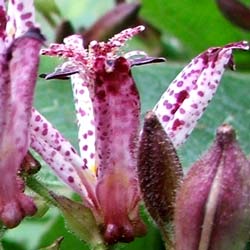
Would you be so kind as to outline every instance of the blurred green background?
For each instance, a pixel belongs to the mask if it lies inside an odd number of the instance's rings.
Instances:
[[[235,26],[224,17],[217,7],[216,1],[208,0],[199,1],[191,0],[142,0],[138,16],[133,20],[134,24],[141,23],[147,24],[149,30],[145,36],[139,36],[131,41],[124,50],[137,49],[144,49],[151,55],[160,55],[169,59],[164,63],[137,67],[132,70],[141,96],[142,104],[142,118],[146,111],[151,109],[164,91],[177,74],[192,57],[211,46],[219,46],[230,42],[242,40],[249,40],[249,32]],[[179,151],[181,160],[186,170],[192,164],[211,143],[217,127],[223,122],[227,122],[233,125],[237,131],[238,139],[247,155],[250,151],[250,120],[250,100],[249,93],[250,87],[249,52],[235,52],[236,63],[239,67],[236,72],[227,71],[217,93],[198,125],[186,143]],[[56,27],[64,20],[68,20],[76,32],[83,29],[87,30],[103,15],[112,9],[116,4],[114,0],[54,0],[36,0],[36,4],[39,11],[37,15],[43,32],[46,36],[49,43],[54,41],[56,36]],[[42,218],[29,218],[16,228],[8,231],[5,236],[3,244],[6,250],[35,250],[49,245],[60,236],[65,237],[60,250],[71,250],[88,249],[86,245],[65,229],[63,219],[56,209],[50,209]],[[42,113],[77,147],[77,134],[70,82],[53,80],[49,81],[38,79],[35,101],[35,107]],[[161,240],[159,233],[152,221],[147,217],[146,212],[142,211],[143,216],[148,224],[149,232],[145,237],[136,240],[132,243],[118,245],[122,249],[138,250],[142,249],[153,250],[164,249]],[[66,187],[52,175],[45,163],[43,170],[39,173],[40,179],[59,192],[66,192]],[[58,60],[41,57],[40,73],[53,71],[54,67],[58,64]],[[47,20],[43,17],[47,14]]]

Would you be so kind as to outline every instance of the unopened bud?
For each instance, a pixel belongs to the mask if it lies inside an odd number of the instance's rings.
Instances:
[[[157,117],[153,112],[148,112],[145,118],[143,130],[140,141],[138,163],[138,171],[140,186],[144,202],[151,216],[155,221],[160,229],[165,241],[170,240],[169,233],[167,230],[168,223],[172,221],[173,217],[175,196],[177,187],[178,187],[183,174],[181,166],[174,147],[170,139],[168,138]]]
[[[174,223],[175,229],[176,250],[239,250],[244,249],[245,244],[249,237],[250,223],[250,164],[241,149],[236,139],[235,132],[231,126],[227,125],[223,125],[218,128],[216,138],[212,146],[198,161],[193,164],[177,194]]]

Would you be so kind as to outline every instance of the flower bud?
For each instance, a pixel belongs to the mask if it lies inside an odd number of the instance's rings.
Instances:
[[[194,163],[187,175],[177,194],[174,223],[175,229],[176,250],[237,250],[244,249],[245,244],[249,236],[250,224],[250,183],[249,179],[250,173],[250,164],[241,149],[236,139],[235,132],[231,126],[225,124],[218,128],[216,138],[211,148],[198,161]]]
[[[174,147],[171,141],[167,136],[158,119],[154,112],[148,112],[145,118],[144,125],[141,137],[139,149],[138,166],[138,172],[141,191],[145,205],[151,216],[155,221],[159,228],[165,241],[170,241],[168,226],[169,222],[172,222],[173,218],[175,196],[177,187],[178,187],[183,174],[181,166]],[[170,246],[171,242],[165,242]]]

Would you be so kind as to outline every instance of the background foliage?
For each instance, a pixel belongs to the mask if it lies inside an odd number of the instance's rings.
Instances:
[[[160,54],[168,58],[168,62],[157,65],[143,66],[134,68],[133,73],[141,95],[142,105],[142,115],[152,108],[163,92],[188,60],[206,48],[244,39],[249,41],[249,33],[234,26],[224,18],[218,9],[215,1],[207,0],[200,1],[190,0],[142,0],[139,14],[140,18],[150,24],[158,35],[147,39],[140,37],[129,45],[138,49],[145,48],[149,54]],[[238,72],[227,72],[222,81],[220,88],[208,109],[189,139],[179,152],[185,169],[208,147],[211,142],[217,127],[224,122],[228,122],[236,128],[239,140],[246,153],[250,153],[250,135],[249,131],[250,125],[250,112],[249,81],[250,77],[249,70],[249,51],[243,54],[236,53],[236,61],[239,66]],[[6,249],[25,250],[33,250],[47,246],[60,236],[65,237],[60,250],[69,250],[88,249],[85,245],[65,229],[63,220],[59,213],[56,209],[50,209],[43,217],[35,219],[26,219],[20,226],[7,232],[3,242]],[[42,113],[77,147],[77,137],[70,81],[46,81],[39,78],[36,91],[35,106]],[[59,23],[62,17],[70,21],[75,29],[90,27],[96,20],[114,6],[114,1],[108,0],[73,0],[69,1],[65,0],[37,0],[37,4],[48,12],[54,8],[53,3],[57,5],[59,12],[53,14],[54,21]],[[147,217],[144,211],[142,211],[149,226],[149,232],[146,237],[139,239],[128,245],[122,244],[121,249],[137,250],[142,249],[163,249],[159,233],[153,224]],[[67,191],[66,187],[51,174],[49,170],[44,163],[44,168],[39,174],[41,179],[60,193]],[[55,34],[55,29],[48,24],[41,14],[38,17],[43,31],[47,37],[49,42],[53,41]],[[58,62],[49,58],[41,58],[40,73],[52,71]]]

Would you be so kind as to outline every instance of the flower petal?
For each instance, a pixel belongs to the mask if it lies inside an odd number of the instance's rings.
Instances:
[[[156,114],[161,122],[166,132],[173,142],[176,148],[184,142],[195,126],[198,120],[202,115],[208,104],[211,100],[217,89],[226,65],[232,64],[232,50],[237,49],[248,50],[250,45],[246,42],[231,43],[223,47],[211,48],[199,55],[190,62],[170,85],[153,110]]]
[[[7,25],[7,32],[9,36],[9,42],[10,42],[15,38],[19,37],[19,36],[24,34],[29,28],[37,26],[35,24],[35,12],[33,0],[16,0],[14,1],[9,1],[8,8],[8,13],[9,17]]]
[[[74,97],[75,106],[77,119],[77,124],[79,129],[78,131],[78,135],[80,154],[84,162],[85,166],[92,170],[96,174],[95,150],[95,129],[94,120],[93,107],[89,92],[87,85],[88,85],[78,74],[74,74],[71,78],[72,85]]]
[[[31,126],[31,146],[35,151],[39,153],[57,175],[75,191],[81,195],[87,203],[93,206],[95,205],[94,193],[93,189],[95,184],[95,175],[85,167],[84,162],[77,153],[73,147],[39,112],[33,109],[32,113]]]
[[[7,227],[15,227],[25,215],[32,215],[36,211],[35,206],[30,198],[23,194],[23,182],[17,176],[22,161],[27,152],[29,144],[29,129],[28,129],[30,117],[37,71],[38,70],[39,54],[40,47],[43,40],[36,30],[34,30],[15,40],[8,52],[4,62],[2,55],[1,62],[1,71],[0,92],[3,99],[1,101],[4,106],[0,110],[3,117],[0,122],[1,130],[0,157],[0,167],[1,171],[0,188],[0,218]],[[29,34],[36,33],[32,38]]]
[[[119,241],[131,241],[135,235],[135,229],[132,221],[139,219],[129,217],[133,210],[138,207],[139,195],[139,188],[136,169],[137,160],[137,150],[140,109],[140,102],[137,90],[131,74],[129,63],[125,58],[121,57],[112,62],[112,71],[106,71],[105,66],[105,60],[102,56],[96,59],[95,72],[96,77],[92,96],[95,116],[96,130],[96,143],[98,174],[98,182],[96,190],[97,198],[100,204],[104,218],[105,229],[104,230],[104,237],[107,242],[112,243]]]

